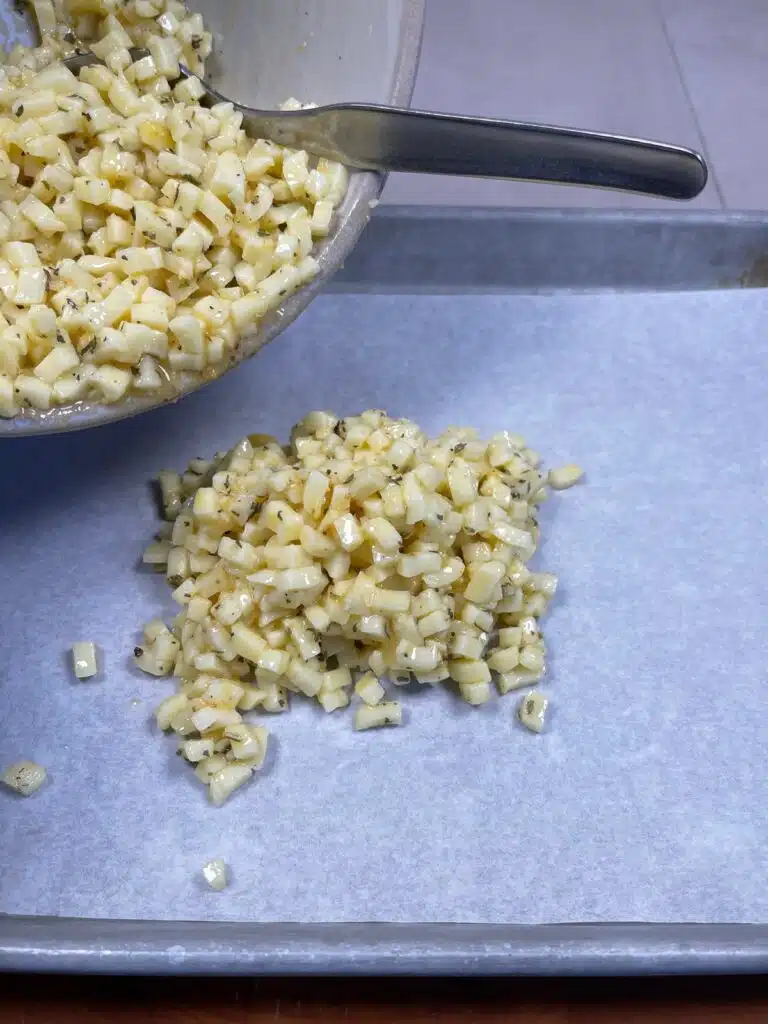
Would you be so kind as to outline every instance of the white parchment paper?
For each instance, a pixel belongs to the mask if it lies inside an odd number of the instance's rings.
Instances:
[[[257,359],[173,408],[83,434],[0,444],[0,764],[28,756],[49,767],[49,784],[28,801],[0,792],[0,910],[8,913],[161,919],[330,922],[766,921],[766,586],[768,299],[761,291],[678,295],[440,296],[327,295]],[[320,406],[346,414],[373,406],[413,417],[431,432],[455,422],[522,431],[551,464],[575,459],[587,467],[589,483],[547,504],[541,565],[561,576],[561,591],[545,630],[551,653],[551,717],[546,734],[536,738],[516,725],[514,696],[474,710],[430,689],[405,696],[408,723],[403,729],[356,735],[350,717],[295,703],[292,713],[269,718],[275,744],[265,773],[218,811],[151,721],[151,710],[173,686],[135,673],[128,660],[141,623],[169,605],[163,580],[137,570],[137,559],[156,522],[147,481],[156,470],[226,447],[246,431],[287,432],[293,420]],[[77,639],[94,639],[103,651],[103,679],[73,683],[64,652]],[[233,883],[223,894],[205,891],[199,868],[214,855],[229,862]]]

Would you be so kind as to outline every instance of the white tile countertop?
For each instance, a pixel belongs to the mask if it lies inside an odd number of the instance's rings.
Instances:
[[[413,107],[542,122],[640,136],[697,148],[709,159],[710,179],[705,192],[689,206],[710,209],[768,209],[768,177],[763,168],[768,156],[768,0],[605,0],[427,0],[427,15],[421,63],[413,99]],[[530,183],[400,174],[390,176],[383,201],[396,203],[528,206],[670,207],[666,201],[605,191]]]

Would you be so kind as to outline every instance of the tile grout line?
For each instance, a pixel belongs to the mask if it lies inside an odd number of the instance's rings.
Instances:
[[[727,209],[725,199],[714,164],[710,156],[706,137],[701,124],[697,110],[692,98],[679,56],[658,0],[653,0],[653,7],[660,22],[664,36],[677,71],[681,86],[695,124],[713,184],[723,211]]]

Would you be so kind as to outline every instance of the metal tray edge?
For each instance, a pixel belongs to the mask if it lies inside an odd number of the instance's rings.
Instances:
[[[768,926],[687,924],[586,924],[529,926],[446,924],[430,926],[373,924],[304,925],[294,924],[254,925],[196,922],[81,921],[75,919],[0,917],[0,970],[58,973],[260,975],[462,975],[595,976],[759,973],[768,969]]]
[[[729,212],[680,209],[646,210],[547,208],[534,209],[391,205],[378,207],[352,254],[327,287],[333,292],[384,290],[403,292],[441,289],[546,292],[553,290],[681,290],[758,287],[768,284],[768,215],[763,212]]]

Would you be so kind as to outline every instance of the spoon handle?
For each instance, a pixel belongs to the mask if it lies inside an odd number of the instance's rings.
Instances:
[[[353,167],[384,171],[402,171],[517,179],[607,188],[674,199],[692,199],[704,189],[707,179],[707,164],[696,151],[661,143],[600,133],[519,122],[444,114],[362,104],[345,104],[277,114],[243,109],[246,119],[252,114],[255,130],[268,127],[271,138],[342,162]]]
[[[419,172],[526,180],[606,188],[680,200],[694,199],[705,187],[709,171],[703,157],[695,151],[658,142],[601,133],[520,122],[428,112],[366,104],[342,104],[295,111],[256,110],[236,103],[232,104],[243,116],[243,127],[251,137],[269,138],[288,147],[307,149],[315,155],[339,161],[351,167],[369,170]],[[88,64],[101,63],[91,52],[68,58],[65,63],[75,73]],[[208,102],[230,102],[204,82]],[[132,59],[137,60],[148,51],[131,50]],[[182,66],[181,75],[190,75]]]

